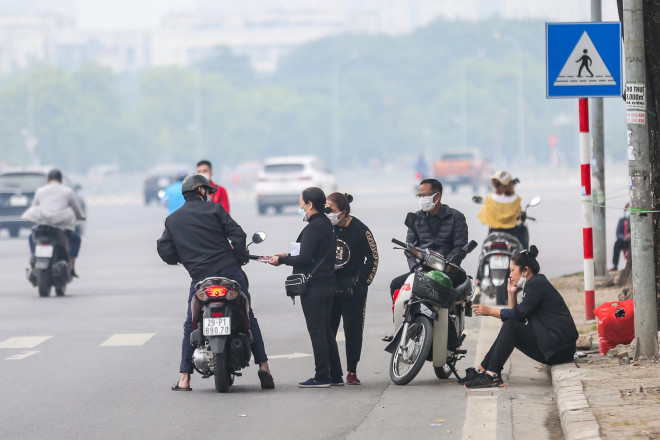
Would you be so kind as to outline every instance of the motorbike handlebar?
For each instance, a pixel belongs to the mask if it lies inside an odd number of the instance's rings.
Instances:
[[[526,220],[536,221],[536,219],[534,217],[528,216],[527,215]]]
[[[407,248],[407,244],[401,241],[394,238],[391,241],[395,244],[396,244],[405,248]]]

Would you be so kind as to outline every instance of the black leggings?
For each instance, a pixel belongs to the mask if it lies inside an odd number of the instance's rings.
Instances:
[[[320,286],[318,287],[309,287],[307,293],[301,297],[301,303],[312,345],[315,362],[315,379],[323,381],[342,378],[343,374],[337,344],[330,323],[330,314],[336,286]]]
[[[537,337],[532,326],[516,320],[511,319],[504,321],[497,338],[481,363],[481,366],[485,369],[500,375],[504,365],[512,353],[514,348],[518,348],[521,352],[538,362],[549,365],[551,365],[569,362],[573,359],[575,352],[575,348],[573,347],[555,354],[548,359],[545,356],[538,345]]]
[[[356,368],[360,358],[362,348],[368,285],[358,285],[354,290],[353,294],[341,293],[336,293],[333,301],[331,315],[331,324],[333,333],[336,339],[340,321],[343,317],[343,325],[345,336],[347,367],[347,372],[356,373]]]

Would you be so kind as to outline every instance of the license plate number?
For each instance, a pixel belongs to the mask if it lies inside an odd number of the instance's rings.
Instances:
[[[221,318],[203,318],[203,334],[206,336],[210,336],[229,335],[231,332],[231,318],[227,317]]]
[[[53,255],[53,246],[51,245],[39,245],[35,247],[35,255],[36,257],[45,258],[51,258]]]
[[[28,204],[28,199],[26,196],[20,195],[14,195],[9,199],[9,203],[11,207],[18,207],[27,206]]]
[[[509,257],[507,256],[496,256],[498,255],[490,257],[489,264],[491,269],[508,269],[509,267]]]

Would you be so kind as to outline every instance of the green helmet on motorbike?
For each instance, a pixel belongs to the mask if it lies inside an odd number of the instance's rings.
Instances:
[[[450,279],[447,275],[440,271],[436,270],[433,270],[426,273],[425,276],[444,287],[451,289],[452,287],[452,283]]]

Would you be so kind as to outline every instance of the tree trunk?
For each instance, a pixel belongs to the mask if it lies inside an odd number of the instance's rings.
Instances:
[[[657,210],[660,206],[660,116],[658,112],[660,108],[660,3],[656,0],[643,0],[644,16],[644,30],[646,69],[647,111],[646,117],[649,136],[649,144],[651,167],[651,188],[653,204],[652,209]],[[660,328],[660,218],[658,213],[652,213],[653,219],[654,235],[656,294],[656,305],[658,312],[658,323]],[[622,0],[616,0],[619,12],[619,17],[622,23],[623,13]]]

